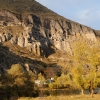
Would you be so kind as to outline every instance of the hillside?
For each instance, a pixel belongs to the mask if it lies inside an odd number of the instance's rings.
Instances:
[[[0,8],[1,10],[5,9],[18,14],[31,14],[29,13],[33,14],[31,13],[37,13],[38,14],[39,13],[49,15],[55,15],[57,14],[47,8],[40,4],[34,0],[0,0]]]
[[[72,42],[73,42],[78,38],[83,38],[87,39],[91,41],[98,42],[99,38],[100,32],[93,29],[70,20],[63,17],[50,10],[44,6],[34,0],[0,0],[0,43],[4,46],[8,48],[6,51],[5,50],[4,48],[0,50],[5,52],[7,53],[3,56],[0,56],[0,62],[1,66],[5,66],[4,70],[5,69],[9,68],[12,64],[17,63],[22,63],[23,67],[26,62],[30,65],[32,64],[35,66],[34,69],[38,65],[34,65],[34,63],[38,63],[39,64],[38,69],[42,62],[45,63],[47,67],[47,65],[53,63],[59,64],[58,60],[59,61],[62,61],[66,63],[64,64],[69,64],[70,60],[71,60],[69,55],[73,54],[72,53]],[[13,61],[10,61],[12,54],[14,54],[13,57]],[[41,63],[35,62],[33,60],[40,61]],[[2,52],[0,52],[0,55],[2,55]],[[27,57],[28,61],[27,61],[25,57]],[[25,59],[25,61],[22,60]],[[7,59],[6,57],[7,54]]]

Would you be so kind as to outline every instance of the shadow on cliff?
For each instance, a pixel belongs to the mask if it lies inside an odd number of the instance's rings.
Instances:
[[[43,56],[47,57],[52,54],[56,52],[55,51],[52,47],[54,45],[50,43],[52,42],[49,41],[51,41],[49,37],[50,23],[49,19],[45,19],[44,22],[41,22],[40,18],[34,15],[32,15],[32,16],[34,23],[32,30],[33,34],[32,35],[36,41],[37,39],[38,43],[39,41],[41,45],[40,50],[41,48],[41,56]],[[44,34],[42,32],[41,34],[40,26],[43,26],[44,28],[44,30],[46,37],[42,35]]]
[[[33,60],[32,59],[25,57],[23,57],[19,55],[14,54],[13,52],[9,51],[9,48],[4,46],[0,46],[0,69],[2,73],[3,71],[3,69],[9,69],[10,68],[12,64],[16,64],[19,63],[23,66],[25,66],[25,63],[27,63],[31,64],[31,67],[33,67],[33,71],[36,67],[36,70],[42,71],[44,70],[40,70],[39,67],[40,66],[44,68],[47,66],[46,63],[42,62],[43,61]]]
[[[24,67],[22,68],[26,68],[24,66],[25,62],[30,63],[32,68],[34,69],[32,70],[33,69],[29,69],[34,72],[34,70],[37,71],[37,74],[40,72],[45,75],[44,70],[49,66],[55,66],[54,69],[56,67],[58,70],[58,67],[56,63],[54,64],[49,65],[41,61],[36,60],[32,60],[32,59],[26,57],[22,57],[13,53],[14,52],[9,51],[9,49],[10,48],[6,47],[0,45],[0,73],[1,75],[5,75],[5,72],[8,68],[9,70],[12,64],[17,64],[18,63],[22,65]],[[6,91],[0,88],[0,97],[1,99],[0,100],[2,99],[3,100],[9,100],[5,98],[9,98],[8,97],[10,98],[10,96],[13,96],[11,93],[10,95],[11,91],[12,90],[6,90]],[[60,66],[58,71],[57,69],[58,73],[57,72],[58,76],[60,72],[58,72],[62,70],[60,70]],[[48,73],[47,73],[48,75],[50,74]],[[17,95],[16,98],[18,98]],[[16,100],[18,99],[13,99]],[[14,97],[11,97],[12,98]]]
[[[37,74],[41,72],[43,74],[44,74],[44,70],[49,66],[56,66],[54,67],[58,69],[58,66],[60,70],[60,66],[59,66],[55,63],[53,63],[50,65],[42,61],[38,60],[33,60],[29,58],[20,56],[21,55],[16,55],[16,54],[10,51],[9,52],[9,48],[4,46],[1,46],[0,44],[0,73],[4,74],[3,73],[6,71],[4,70],[10,69],[11,65],[13,64],[17,64],[18,63],[22,65],[25,69],[26,71],[25,64],[25,63],[29,64],[29,66],[30,70],[34,72],[35,70],[37,73]]]

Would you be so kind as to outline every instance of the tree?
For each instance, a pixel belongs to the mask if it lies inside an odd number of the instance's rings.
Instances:
[[[84,93],[84,89],[87,89],[89,85],[88,86],[88,82],[89,84],[88,79],[85,72],[86,72],[84,66],[80,66],[76,65],[78,66],[74,66],[72,70],[71,69],[73,83],[72,86],[74,89],[80,89],[81,91],[82,96]]]
[[[7,71],[9,78],[10,79],[12,79],[10,81],[11,85],[15,85],[19,86],[24,85],[24,81],[26,80],[25,76],[25,72],[23,68],[20,64],[15,64],[10,67],[12,68]]]
[[[6,79],[7,85],[8,83],[10,87],[11,86],[13,93],[13,95],[24,96],[34,96],[38,94],[38,89],[35,85],[34,83],[35,79],[35,77],[34,73],[30,72],[32,71],[26,72],[23,67],[19,64],[15,64],[11,66],[11,69],[7,70],[7,81]]]
[[[44,70],[44,74],[45,74],[47,79],[51,79],[49,78],[54,77],[56,76],[56,73],[52,67],[48,67]]]
[[[98,69],[97,68],[98,64],[99,66],[100,60],[100,50],[97,44],[95,44],[92,42],[88,41],[84,39],[80,39],[82,40],[74,41],[74,42],[72,46],[73,48],[73,56],[72,56],[73,58],[75,71],[74,69],[73,74],[74,72],[73,77],[75,81],[76,79],[76,84],[78,84],[82,91],[84,91],[82,90],[86,87],[85,86],[89,88],[92,96],[93,97],[95,87],[96,89],[97,87],[100,82],[100,76],[99,72],[100,73]],[[87,80],[89,81],[86,81]]]
[[[44,76],[40,73],[38,75],[38,80],[40,80],[42,82],[46,81],[45,80]]]
[[[55,82],[49,84],[49,87],[52,88],[58,89],[63,88],[69,88],[71,86],[72,80],[70,76],[70,74],[64,74],[62,73],[60,77],[57,77],[56,81],[55,79]]]
[[[96,89],[100,83],[100,70],[94,67],[93,67],[91,68],[90,69],[90,70],[88,74],[87,73],[89,87],[88,88],[90,92],[92,97],[93,97],[95,87]]]

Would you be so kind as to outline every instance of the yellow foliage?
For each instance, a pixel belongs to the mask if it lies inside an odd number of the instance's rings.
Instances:
[[[97,88],[97,87],[100,82],[100,73],[98,69],[97,71],[97,67],[100,63],[100,51],[99,46],[90,41],[84,39],[80,39],[76,41],[74,41],[74,43],[72,45],[73,50],[73,54],[72,56],[74,63],[73,62],[73,67],[71,71],[73,77],[73,81],[75,82],[77,87],[83,88],[87,88],[91,87],[91,89]]]

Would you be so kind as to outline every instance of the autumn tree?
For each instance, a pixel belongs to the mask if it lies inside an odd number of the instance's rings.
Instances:
[[[38,88],[36,87],[34,83],[35,79],[35,77],[34,73],[30,72],[32,71],[26,72],[23,67],[19,64],[15,64],[11,66],[11,69],[7,70],[7,80],[6,81],[8,85],[12,87],[13,94],[20,96],[36,96],[34,95],[38,93],[37,92]]]
[[[74,80],[76,80],[76,82],[79,86],[80,87],[81,87],[82,92],[85,87],[86,84],[87,86],[90,90],[92,97],[94,92],[93,90],[96,88],[97,88],[97,87],[100,82],[100,78],[99,80],[100,74],[98,73],[100,73],[97,67],[99,65],[100,61],[100,51],[98,45],[97,45],[91,41],[88,41],[84,39],[80,39],[82,40],[74,41],[74,42],[72,46],[73,50],[73,54],[72,58],[73,56],[74,65],[74,69],[75,69],[73,73]]]
[[[44,75],[45,74],[47,79],[51,79],[49,78],[54,77],[56,76],[56,72],[55,72],[54,68],[51,67],[47,67],[44,71]]]
[[[57,78],[54,82],[49,84],[49,87],[52,88],[56,89],[65,88],[70,88],[70,87],[72,84],[71,85],[72,81],[70,74],[66,74],[62,73],[60,77],[57,77]]]
[[[44,76],[40,73],[38,75],[38,80],[42,81],[46,81],[45,80]]]
[[[76,65],[78,66],[74,66],[71,71],[72,79],[72,84],[73,82],[72,87],[74,89],[80,89],[81,91],[82,96],[84,93],[84,89],[87,89],[89,85],[88,83],[88,79],[86,75],[84,66],[80,66]]]

